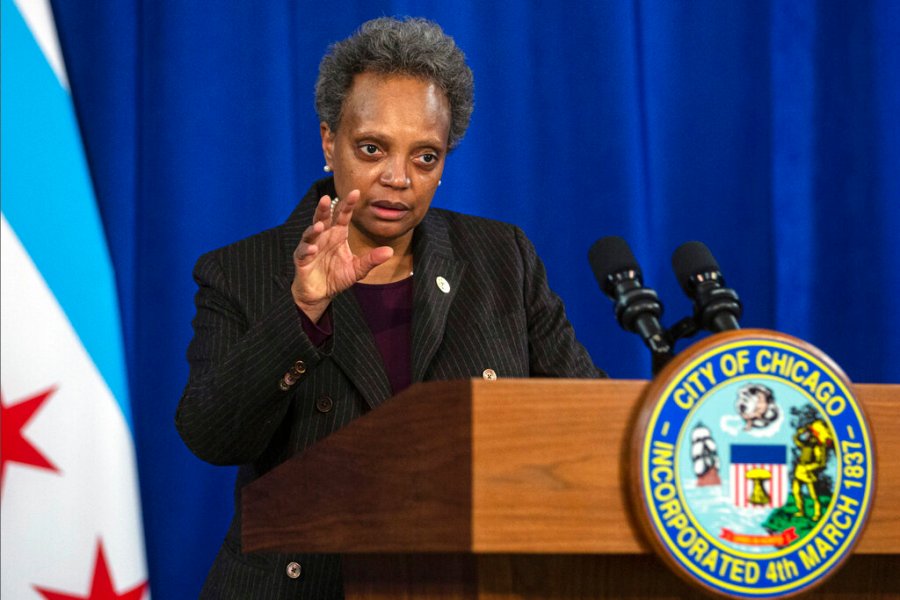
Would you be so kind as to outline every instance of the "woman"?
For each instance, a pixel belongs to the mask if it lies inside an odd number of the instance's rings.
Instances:
[[[473,106],[473,78],[462,53],[437,25],[424,20],[383,18],[365,23],[355,35],[333,47],[322,61],[315,94],[326,170],[334,175],[315,183],[285,224],[201,257],[194,272],[197,283],[195,334],[188,351],[191,373],[175,418],[180,434],[194,453],[213,464],[240,465],[236,487],[236,516],[204,587],[203,597],[264,598],[342,598],[339,556],[240,553],[240,488],[414,382],[479,377],[602,377],[574,335],[559,298],[548,289],[544,268],[523,233],[513,226],[429,207],[449,153],[464,135]]]

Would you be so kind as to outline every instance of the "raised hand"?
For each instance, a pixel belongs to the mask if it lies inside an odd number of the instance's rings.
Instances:
[[[317,206],[312,225],[305,230],[298,245],[293,254],[295,273],[291,288],[295,303],[313,322],[317,322],[335,296],[366,276],[370,270],[391,258],[394,250],[387,246],[377,247],[357,256],[351,251],[348,240],[351,217],[360,195],[358,190],[353,190],[339,204],[333,215],[331,208],[331,198],[327,195],[322,197]]]

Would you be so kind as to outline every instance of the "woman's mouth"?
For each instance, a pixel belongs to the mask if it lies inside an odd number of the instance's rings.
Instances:
[[[383,200],[377,200],[370,203],[370,207],[374,215],[380,219],[394,221],[402,219],[410,211],[409,207],[402,203]]]

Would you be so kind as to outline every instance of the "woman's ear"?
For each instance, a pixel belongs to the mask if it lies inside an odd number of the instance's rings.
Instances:
[[[334,143],[335,137],[334,133],[326,122],[320,122],[320,132],[322,143],[322,150],[326,165],[330,171],[333,166],[332,162],[333,158]]]

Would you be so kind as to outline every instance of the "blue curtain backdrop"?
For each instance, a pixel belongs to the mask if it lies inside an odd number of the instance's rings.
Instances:
[[[900,382],[900,250],[900,187],[900,3],[889,0],[514,2],[461,1],[247,2],[216,3],[120,0],[115,2],[55,1],[54,8],[121,293],[152,588],[157,598],[195,597],[230,518],[233,471],[203,464],[186,450],[173,428],[173,414],[188,371],[185,356],[193,313],[191,268],[199,254],[282,222],[323,165],[312,93],[319,59],[327,46],[373,16],[412,14],[436,19],[464,48],[476,76],[476,111],[466,139],[450,159],[435,204],[517,223],[532,237],[581,337],[597,363],[616,377],[648,378],[650,361],[637,338],[620,331],[588,268],[585,251],[599,236],[624,235],[666,304],[666,325],[690,312],[669,268],[670,254],[680,243],[697,238],[709,246],[746,305],[743,326],[772,328],[799,336],[824,349],[858,382]]]

